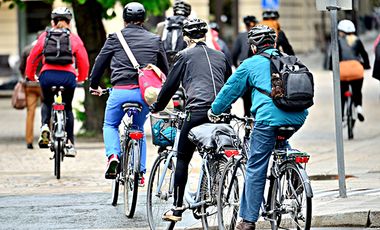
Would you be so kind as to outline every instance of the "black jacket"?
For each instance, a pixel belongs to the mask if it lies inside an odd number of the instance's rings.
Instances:
[[[289,55],[295,55],[294,51],[287,38],[285,34],[281,29],[278,33],[278,36],[276,44],[276,48]]]
[[[376,79],[380,80],[380,42],[376,45],[375,54],[375,59],[373,69],[373,74],[372,76]]]
[[[176,61],[169,73],[168,77],[161,90],[156,103],[157,110],[163,110],[181,84],[185,90],[187,96],[186,103],[186,111],[206,111],[211,108],[211,104],[215,98],[215,94],[219,92],[227,79],[232,73],[231,68],[225,56],[222,52],[208,48],[205,43],[201,42],[194,47],[185,49],[181,51],[177,54]],[[215,91],[212,77],[208,61],[205,51],[206,49],[211,65],[212,72],[214,76],[215,87]]]
[[[113,86],[118,85],[138,84],[138,73],[134,68],[117,37],[116,33],[110,34],[96,59],[90,75],[91,85],[90,83],[91,88],[97,88],[101,77],[105,69],[110,65],[111,71],[111,77],[110,81]],[[168,65],[164,49],[160,39],[158,36],[148,31],[141,26],[130,24],[123,29],[122,28],[122,33],[131,50],[140,66],[143,67],[150,63],[159,67],[164,74],[168,74]]]
[[[239,33],[234,43],[233,48],[232,55],[233,65],[236,67],[238,67],[240,63],[241,62],[245,60],[248,56],[248,52],[250,49],[249,45],[248,44],[248,32],[242,32],[240,33]]]

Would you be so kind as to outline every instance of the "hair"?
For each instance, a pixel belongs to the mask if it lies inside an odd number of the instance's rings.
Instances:
[[[354,34],[346,34],[346,35],[345,37],[349,46],[353,46],[357,40],[359,38]]]
[[[61,29],[68,29],[69,27],[69,22],[68,22],[65,20],[60,20],[56,22],[57,21],[53,20],[56,28]]]
[[[184,40],[188,45],[195,44],[199,42],[205,42],[206,40],[206,36],[205,36],[201,38],[196,39],[188,37],[189,36],[184,36]]]
[[[273,31],[274,29],[277,34],[280,29],[280,25],[278,21],[276,20],[264,20],[259,23],[259,24],[268,26],[269,27],[273,29]]]

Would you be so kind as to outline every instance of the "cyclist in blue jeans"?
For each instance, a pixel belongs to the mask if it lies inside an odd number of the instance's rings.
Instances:
[[[240,206],[240,216],[243,220],[235,228],[239,230],[250,230],[255,229],[255,223],[259,217],[259,211],[263,196],[269,160],[276,140],[278,126],[292,126],[297,129],[302,126],[308,113],[307,111],[295,112],[286,112],[276,107],[271,98],[254,89],[251,96],[252,100],[251,113],[255,120],[255,124],[251,136],[250,151],[246,168],[246,178]],[[274,30],[266,26],[259,25],[252,28],[248,34],[248,40],[254,55],[246,60],[241,64],[223,87],[212,104],[209,114],[211,118],[220,114],[227,110],[245,91],[249,87],[254,86],[271,93],[271,85],[270,62],[267,58],[258,54],[265,52],[269,54],[278,55],[278,50],[274,48],[276,41],[276,34]]]
[[[99,85],[101,77],[105,69],[110,65],[112,73],[110,78],[113,88],[108,99],[105,111],[103,134],[107,158],[108,162],[105,174],[105,179],[114,179],[116,176],[116,172],[121,152],[118,128],[125,113],[122,108],[122,105],[127,102],[132,102],[139,103],[142,107],[142,111],[138,114],[134,116],[133,124],[137,125],[140,130],[144,132],[144,124],[146,120],[146,116],[149,112],[148,105],[143,99],[138,84],[138,73],[129,59],[115,33],[109,35],[105,43],[97,57],[90,76],[90,89],[93,95],[102,95],[102,89]],[[121,32],[140,66],[144,67],[150,63],[158,66],[165,75],[168,71],[168,65],[165,53],[159,37],[145,29],[142,25],[145,19],[145,10],[142,4],[135,2],[131,2],[125,6],[123,13],[123,18],[125,23],[125,27]],[[141,149],[141,170],[140,185],[144,185],[144,179],[143,174],[146,170],[145,166],[146,156],[146,139],[144,134]]]

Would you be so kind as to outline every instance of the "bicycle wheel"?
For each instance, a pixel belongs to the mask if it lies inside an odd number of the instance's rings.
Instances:
[[[150,175],[148,183],[147,194],[147,206],[148,222],[151,230],[162,229],[167,229],[167,227],[170,223],[162,220],[162,216],[164,212],[168,210],[173,206],[174,200],[173,194],[174,190],[174,177],[175,167],[173,159],[166,159],[168,154],[166,151],[161,153],[156,159],[153,165]],[[165,167],[165,163],[169,161],[167,168]],[[162,184],[160,188],[159,186],[160,182],[162,179]]]
[[[114,206],[116,206],[118,201],[119,189],[120,179],[122,174],[120,172],[121,163],[120,165],[119,163],[117,171],[117,175],[115,179],[112,182],[112,203],[110,203]]]
[[[203,174],[202,180],[202,184],[200,192],[200,196],[203,200],[208,202],[200,207],[200,211],[203,229],[208,230],[206,229],[214,228],[218,226],[218,216],[217,199],[219,184],[220,179],[221,179],[224,168],[226,166],[227,160],[225,156],[220,154],[221,155],[214,155],[209,161],[209,171],[211,179],[210,187],[211,191],[208,190],[209,184],[208,178],[206,174]]]
[[[300,170],[294,162],[287,162],[280,167],[280,175],[274,182],[272,192],[270,205],[271,219],[272,219],[271,223],[272,229],[278,229],[280,225],[284,228],[301,230],[302,229],[306,230],[310,229],[312,214],[312,202],[311,197],[307,197],[305,185],[307,183],[301,175]]]
[[[139,159],[135,159],[135,157],[139,158],[140,154],[140,146],[137,141],[131,140],[128,145],[127,151],[124,155],[123,165],[124,175],[124,211],[125,215],[129,218],[133,218],[137,202],[138,190],[139,175],[139,171],[134,168],[134,164],[139,164]]]
[[[55,139],[53,145],[54,143],[54,161],[55,175],[57,179],[60,179],[60,177],[61,171],[60,173],[61,167],[61,163],[63,152],[63,144],[62,140],[58,139]]]
[[[238,213],[240,205],[240,194],[244,188],[245,172],[245,168],[240,159],[230,158],[232,159],[228,162],[223,171],[219,185],[217,200],[218,216],[218,225],[220,230],[234,230],[237,222],[238,217]]]

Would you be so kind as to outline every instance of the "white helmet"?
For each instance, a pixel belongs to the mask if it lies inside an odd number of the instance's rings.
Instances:
[[[341,20],[338,25],[338,30],[343,32],[346,33],[354,33],[356,31],[355,26],[352,21],[348,20]]]

